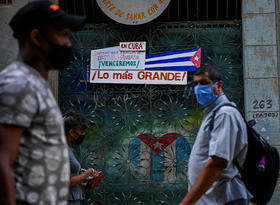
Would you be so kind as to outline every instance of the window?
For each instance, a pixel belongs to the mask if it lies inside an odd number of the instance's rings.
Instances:
[[[166,22],[183,21],[199,21],[222,20],[241,20],[241,8],[242,0],[171,0],[168,7],[157,20],[158,21]],[[95,0],[59,0],[59,5],[68,13],[82,15],[86,15],[89,23],[103,23],[114,22],[110,18],[105,15],[98,6]]]
[[[12,4],[12,0],[0,0],[0,4]]]

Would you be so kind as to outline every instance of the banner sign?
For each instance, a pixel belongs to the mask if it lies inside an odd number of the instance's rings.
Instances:
[[[120,46],[115,46],[117,47],[111,47],[102,49],[94,50],[91,51],[91,64],[90,68],[92,69],[96,69],[117,70],[130,70],[135,69],[137,70],[142,69],[142,71],[145,67],[145,52],[131,51],[124,52],[120,51]]]
[[[90,83],[108,83],[131,84],[164,84],[187,85],[187,71],[194,71],[200,66],[201,58],[201,48],[190,49],[188,50],[170,51],[162,53],[149,55],[145,55],[146,42],[121,42],[119,46],[95,50],[91,50],[90,79]]]
[[[144,71],[146,70],[138,71],[122,71],[100,70],[91,70],[90,75],[90,82],[93,83],[106,83],[137,84],[167,84],[182,85],[186,85],[187,83],[187,71]]]
[[[151,21],[159,16],[167,7],[170,1],[171,0],[96,0],[98,5],[105,14],[113,20],[123,24],[130,25],[137,25],[146,23]]]
[[[146,42],[120,42],[120,51],[146,51]]]

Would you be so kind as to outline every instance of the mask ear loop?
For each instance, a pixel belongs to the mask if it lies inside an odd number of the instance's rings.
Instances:
[[[212,85],[213,87],[217,85],[218,83],[218,81],[216,82]]]
[[[218,83],[218,81],[212,85],[212,88],[214,89],[214,88]],[[216,96],[218,96],[217,93],[216,95],[213,89],[213,92]]]

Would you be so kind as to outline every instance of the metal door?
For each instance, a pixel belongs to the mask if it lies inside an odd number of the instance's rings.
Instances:
[[[190,151],[202,118],[202,107],[198,106],[193,93],[192,80],[192,72],[188,73],[189,82],[186,86],[150,85],[92,84],[88,83],[90,55],[90,50],[119,45],[119,42],[136,41],[147,41],[147,54],[171,50],[185,49],[200,46],[202,50],[202,62],[218,66],[223,75],[225,94],[242,109],[243,105],[243,82],[242,59],[241,30],[240,22],[220,22],[208,23],[161,23],[132,27],[109,24],[91,25],[84,31],[71,34],[74,48],[74,60],[69,69],[60,72],[59,103],[63,113],[70,108],[84,113],[91,122],[91,126],[87,133],[87,137],[83,144],[75,149],[76,155],[84,168],[91,167],[104,172],[106,176],[94,192],[85,191],[86,199],[83,204],[118,204],[122,205],[145,204],[160,204],[173,205],[178,204],[187,192],[187,168]]]

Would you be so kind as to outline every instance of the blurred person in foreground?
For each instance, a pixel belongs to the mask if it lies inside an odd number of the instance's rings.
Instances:
[[[179,205],[248,205],[249,201],[252,196],[246,188],[242,180],[238,169],[234,163],[234,159],[242,166],[245,160],[248,146],[247,131],[246,125],[240,113],[236,108],[229,106],[223,106],[218,111],[217,109],[224,104],[229,104],[236,106],[233,102],[230,102],[223,92],[223,83],[220,72],[214,67],[209,65],[204,65],[197,69],[193,76],[194,90],[198,103],[205,107],[204,112],[204,117],[191,152],[188,169],[189,185],[189,191]],[[217,110],[214,120],[212,122],[212,118],[214,110]],[[210,129],[212,123],[214,129]]]
[[[14,37],[18,40],[20,51],[18,60],[6,67],[0,74],[0,183],[0,204],[6,205],[27,204],[66,205],[67,201],[69,185],[69,159],[66,141],[63,126],[63,119],[59,108],[47,82],[48,74],[49,70],[60,70],[68,67],[72,56],[72,50],[71,43],[69,38],[70,30],[77,30],[82,28],[85,23],[85,17],[66,14],[59,6],[49,1],[34,1],[21,8],[13,17],[9,24],[13,31]]]
[[[67,139],[68,147],[70,162],[70,169],[71,173],[70,180],[70,189],[68,199],[68,205],[80,205],[82,200],[84,199],[82,189],[81,183],[85,181],[90,177],[94,178],[98,177],[100,173],[92,168],[89,168],[83,172],[81,172],[81,165],[74,155],[73,150],[73,145],[80,145],[83,141],[85,137],[85,132],[88,127],[87,119],[80,113],[73,111],[67,111],[64,117],[65,132]]]

